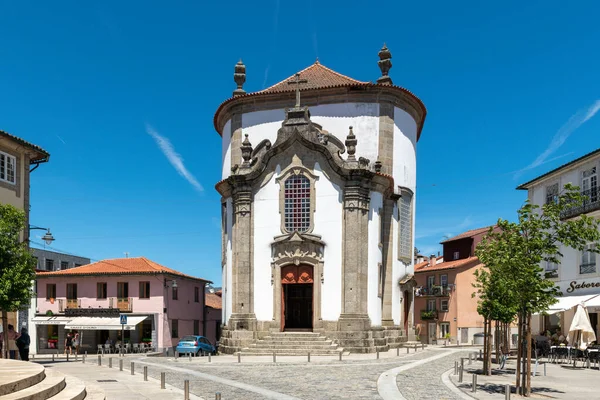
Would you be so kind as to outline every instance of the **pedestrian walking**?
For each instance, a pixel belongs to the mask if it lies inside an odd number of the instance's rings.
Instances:
[[[73,339],[71,335],[71,333],[68,333],[66,338],[65,341],[65,347],[64,354],[68,353],[67,352],[67,350],[69,351],[69,355],[72,355]]]
[[[29,361],[29,356],[30,338],[27,328],[23,327],[19,336],[16,341],[16,345],[18,348],[20,357],[22,361]]]

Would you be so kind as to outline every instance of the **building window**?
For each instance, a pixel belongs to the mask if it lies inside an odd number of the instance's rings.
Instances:
[[[199,302],[200,294],[200,288],[198,287],[194,287],[194,302],[198,303]]]
[[[172,299],[174,300],[178,300],[178,288],[176,287],[172,287]]]
[[[442,312],[447,312],[448,310],[448,300],[441,300],[441,302],[440,307]]]
[[[150,282],[139,282],[139,298],[142,299],[149,299],[150,297]]]
[[[440,323],[440,332],[441,338],[446,338],[446,336],[450,335],[450,323],[444,322],[445,323]]]
[[[408,191],[402,190],[400,201],[399,210],[399,259],[405,262],[409,263],[413,256],[412,235],[412,203],[413,195]]]
[[[56,284],[46,284],[46,300],[56,299]]]
[[[7,182],[7,183],[16,184],[16,158],[3,152],[0,152],[0,181]]]
[[[440,285],[443,287],[447,287],[448,285],[448,275],[446,274],[444,274],[440,276]]]
[[[61,264],[61,270],[65,270],[69,268],[69,263],[65,261],[61,261],[60,266]]]
[[[558,203],[559,187],[558,183],[556,183],[546,187],[546,200],[545,204],[556,203]]]
[[[453,255],[453,260],[458,260],[460,257],[460,253],[459,251],[455,251]]]
[[[120,299],[128,299],[129,295],[128,294],[128,282],[118,282],[117,285],[117,298]]]
[[[67,299],[73,300],[78,299],[77,292],[77,284],[73,283],[74,284],[67,284]]]
[[[284,189],[284,227],[287,232],[292,232],[297,231],[303,233],[309,231],[311,219],[310,210],[310,191],[311,185],[309,179],[302,175],[294,175],[285,180]]]
[[[435,276],[432,275],[427,277],[427,286],[428,288],[432,288],[435,284]]]
[[[378,281],[378,297],[382,298],[383,293],[383,289],[385,280],[385,273],[384,268],[382,263],[378,263],[379,278]]]
[[[590,202],[594,202],[598,201],[598,196],[597,173],[596,166],[582,172],[582,194],[588,197],[586,201]]]
[[[582,256],[580,268],[580,274],[587,274],[596,273],[596,254],[592,250],[596,247],[592,244],[585,247],[582,253]]]
[[[46,259],[45,262],[45,266],[47,271],[53,271],[54,269],[54,260],[48,259]]]
[[[98,282],[97,285],[97,299],[106,299],[107,297],[107,283],[105,282]]]
[[[545,273],[545,277],[548,278],[558,278],[558,264],[547,260],[546,264]]]
[[[193,334],[196,335],[200,335],[199,322],[199,320],[194,320],[193,323]]]
[[[427,311],[435,311],[436,309],[436,300],[434,299],[429,299],[427,303]]]
[[[173,338],[177,338],[179,337],[178,330],[178,321],[177,319],[173,319],[171,322],[171,337]]]

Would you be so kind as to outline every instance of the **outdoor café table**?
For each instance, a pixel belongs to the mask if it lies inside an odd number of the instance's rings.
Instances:
[[[568,361],[570,361],[572,354],[572,347],[570,346],[551,346],[550,351],[551,356],[552,354],[552,359],[555,363],[557,359],[561,359],[561,360],[565,359]]]
[[[592,362],[596,362],[600,361],[600,349],[596,348],[592,349],[585,350],[587,351],[587,356],[591,363]]]

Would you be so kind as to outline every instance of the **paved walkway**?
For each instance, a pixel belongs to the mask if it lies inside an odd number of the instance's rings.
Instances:
[[[590,399],[600,399],[600,387],[598,383],[600,379],[600,371],[596,368],[575,368],[568,364],[546,364],[546,377],[544,373],[543,362],[538,367],[536,376],[532,376],[532,398],[571,400]],[[507,364],[507,368],[503,371],[495,369],[492,376],[481,375],[482,362],[478,361],[472,365],[465,365],[465,372],[463,376],[463,383],[458,383],[458,376],[454,375],[452,370],[447,372],[448,385],[455,385],[471,398],[486,400],[501,400],[505,398],[505,385],[511,385],[512,391],[512,398],[524,398],[515,394],[515,360],[511,359]],[[477,392],[472,392],[472,373],[478,373],[477,380]],[[498,364],[492,364],[493,369]]]
[[[129,367],[129,360],[124,360],[124,369],[121,373],[119,369],[118,358],[113,359],[113,367],[111,370],[106,364],[99,368],[96,364],[60,361],[55,362],[38,360],[39,363],[49,369],[57,370],[66,375],[75,377],[85,382],[87,389],[95,393],[102,391],[105,393],[107,400],[149,400],[184,399],[183,384],[178,388],[166,384],[166,389],[160,389],[160,381],[152,378],[147,381],[143,381],[143,376],[142,369],[138,367],[136,374],[132,376]],[[201,398],[191,394],[190,400],[201,400]]]

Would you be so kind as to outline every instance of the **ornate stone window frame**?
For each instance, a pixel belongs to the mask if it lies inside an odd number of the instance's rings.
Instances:
[[[309,180],[310,186],[310,221],[308,229],[304,233],[312,233],[314,229],[314,215],[316,208],[316,203],[315,182],[320,178],[305,167],[300,165],[292,165],[282,171],[279,177],[276,178],[276,183],[278,183],[280,188],[279,195],[280,230],[284,234],[294,233],[286,230],[285,225],[285,183],[287,179],[293,176],[304,176]]]

